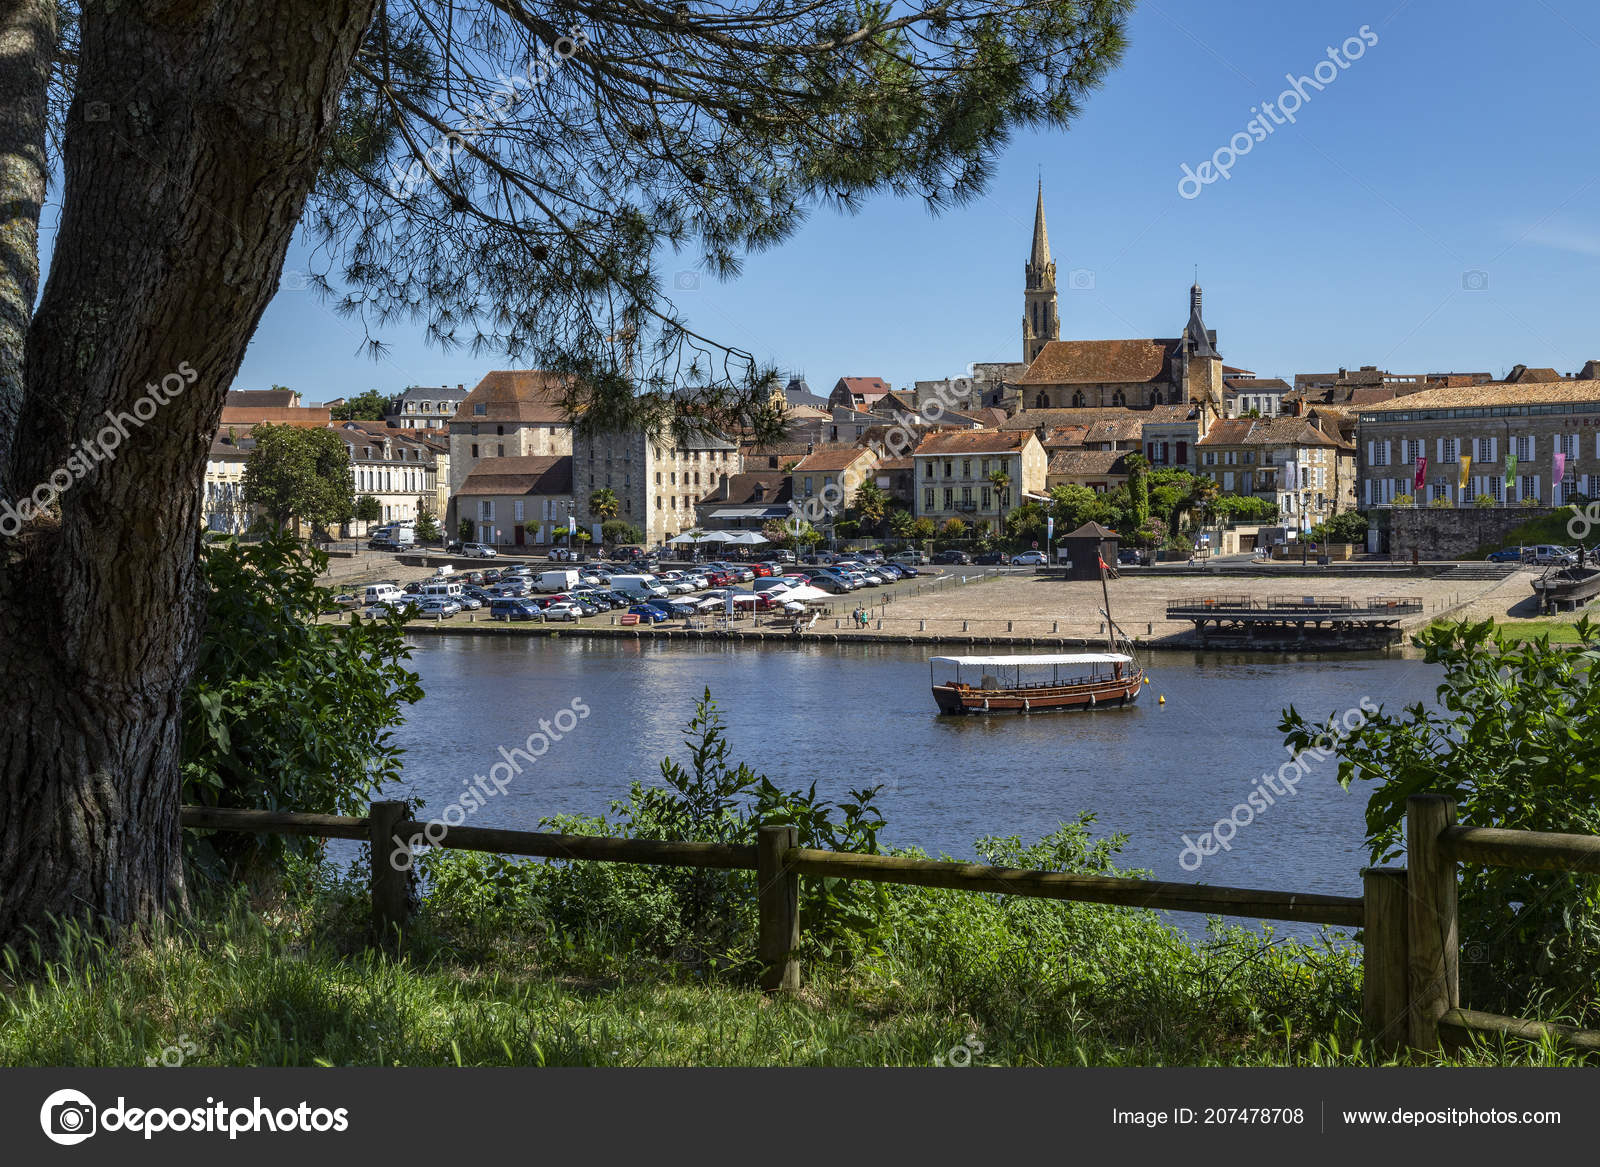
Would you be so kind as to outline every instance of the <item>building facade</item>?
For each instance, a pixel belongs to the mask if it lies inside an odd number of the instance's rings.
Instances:
[[[1216,421],[1197,444],[1198,472],[1216,481],[1223,494],[1260,498],[1276,506],[1283,524],[1299,529],[1312,526],[1352,507],[1355,451],[1301,418],[1243,419]]]
[[[554,530],[566,525],[573,510],[572,457],[568,456],[525,456],[481,459],[464,481],[456,497],[462,517],[473,522],[476,542],[507,548],[552,543]]]
[[[607,488],[617,497],[619,512],[617,517],[640,529],[648,545],[657,545],[695,526],[697,518],[696,504],[725,477],[744,470],[738,443],[716,434],[691,434],[678,441],[669,436],[653,437],[639,430],[576,436],[573,440],[574,501],[578,519],[597,541],[605,518],[593,509],[594,493]]]
[[[996,525],[1028,496],[1044,497],[1049,464],[1042,445],[1033,431],[948,431],[932,433],[921,442],[912,456],[915,467],[914,516],[941,522],[956,518],[975,525]],[[996,474],[1006,475],[1006,486],[997,486],[993,479]]]
[[[1363,408],[1358,412],[1359,494],[1362,507],[1390,505],[1405,495],[1427,505],[1443,498],[1458,506],[1473,506],[1483,497],[1504,506],[1535,502],[1561,506],[1577,494],[1591,498],[1600,493],[1600,380],[1565,379],[1546,383],[1506,382],[1427,390]]]
[[[454,533],[461,517],[455,495],[481,459],[508,457],[557,457],[574,453],[572,428],[560,403],[564,385],[558,377],[538,370],[491,371],[463,399],[448,423],[448,476],[450,501],[446,518],[448,531]]]
[[[439,456],[446,452],[441,443],[385,426],[382,422],[347,421],[330,423],[329,427],[340,435],[349,451],[353,486],[357,498],[368,494],[377,500],[381,509],[380,522],[414,522],[425,509],[439,520]],[[353,521],[347,524],[346,535],[363,535],[375,524]]]
[[[390,401],[384,420],[390,427],[404,429],[444,429],[459,410],[468,393],[463,384],[452,387],[408,387]]]

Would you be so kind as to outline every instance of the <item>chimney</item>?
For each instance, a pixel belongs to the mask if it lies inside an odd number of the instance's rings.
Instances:
[[[808,456],[814,453],[815,446],[814,442],[807,442],[807,454]]]

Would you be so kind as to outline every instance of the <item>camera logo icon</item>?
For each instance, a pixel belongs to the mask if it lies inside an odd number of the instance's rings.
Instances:
[[[1096,272],[1091,269],[1072,269],[1068,275],[1068,288],[1073,291],[1091,291],[1096,289]]]
[[[87,1096],[77,1090],[63,1089],[50,1094],[41,1106],[40,1121],[44,1134],[53,1142],[60,1145],[75,1145],[93,1136],[97,1129],[97,1107]]]
[[[1470,270],[1463,273],[1462,278],[1462,286],[1465,291],[1478,291],[1487,290],[1489,283],[1489,277],[1487,272],[1480,270]]]
[[[698,290],[701,285],[701,278],[700,273],[690,270],[676,272],[674,279],[675,289],[679,291],[691,291]]]

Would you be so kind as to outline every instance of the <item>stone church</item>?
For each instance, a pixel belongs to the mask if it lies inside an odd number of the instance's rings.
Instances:
[[[1055,269],[1050,253],[1041,182],[1037,199],[1031,253],[1025,268],[1025,312],[1023,326],[1023,357],[1028,369],[1015,383],[1018,410],[1117,407],[1141,408],[1157,405],[1207,405],[1216,417],[1223,413],[1223,366],[1215,331],[1207,329],[1202,318],[1202,292],[1198,282],[1190,289],[1189,319],[1180,337],[1115,340],[1061,340]]]

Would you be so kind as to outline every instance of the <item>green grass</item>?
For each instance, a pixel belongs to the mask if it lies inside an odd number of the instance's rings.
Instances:
[[[1518,621],[1494,621],[1497,634],[1508,642],[1531,642],[1543,636],[1548,636],[1550,643],[1555,645],[1578,644],[1583,643],[1576,629],[1574,621],[1585,613],[1581,611],[1573,616],[1573,620],[1549,619]],[[1436,620],[1428,627],[1432,628],[1449,625],[1454,622],[1446,620]]]
[[[940,1059],[1009,1066],[1089,1064],[1365,1065],[1376,1060],[1357,1037],[1355,984],[1337,953],[1281,961],[1281,942],[1257,933],[1215,960],[1171,934],[1144,958],[1110,968],[1064,966],[1049,979],[980,929],[952,963],[907,958],[916,945],[895,945],[848,968],[809,969],[806,987],[794,998],[768,998],[744,982],[708,977],[681,965],[637,960],[508,930],[502,922],[449,926],[425,909],[407,956],[396,960],[356,943],[363,904],[352,901],[248,911],[241,900],[146,941],[114,947],[69,928],[54,959],[12,954],[0,984],[0,1065],[142,1065],[151,1059],[210,1065],[928,1066]],[[1484,1047],[1454,1061],[1469,1064],[1560,1064],[1551,1049]],[[1044,909],[1103,924],[1113,912],[1147,939],[1157,935],[1147,913],[1051,904]],[[908,891],[954,912],[957,893]],[[1166,958],[1189,964],[1179,976]]]

